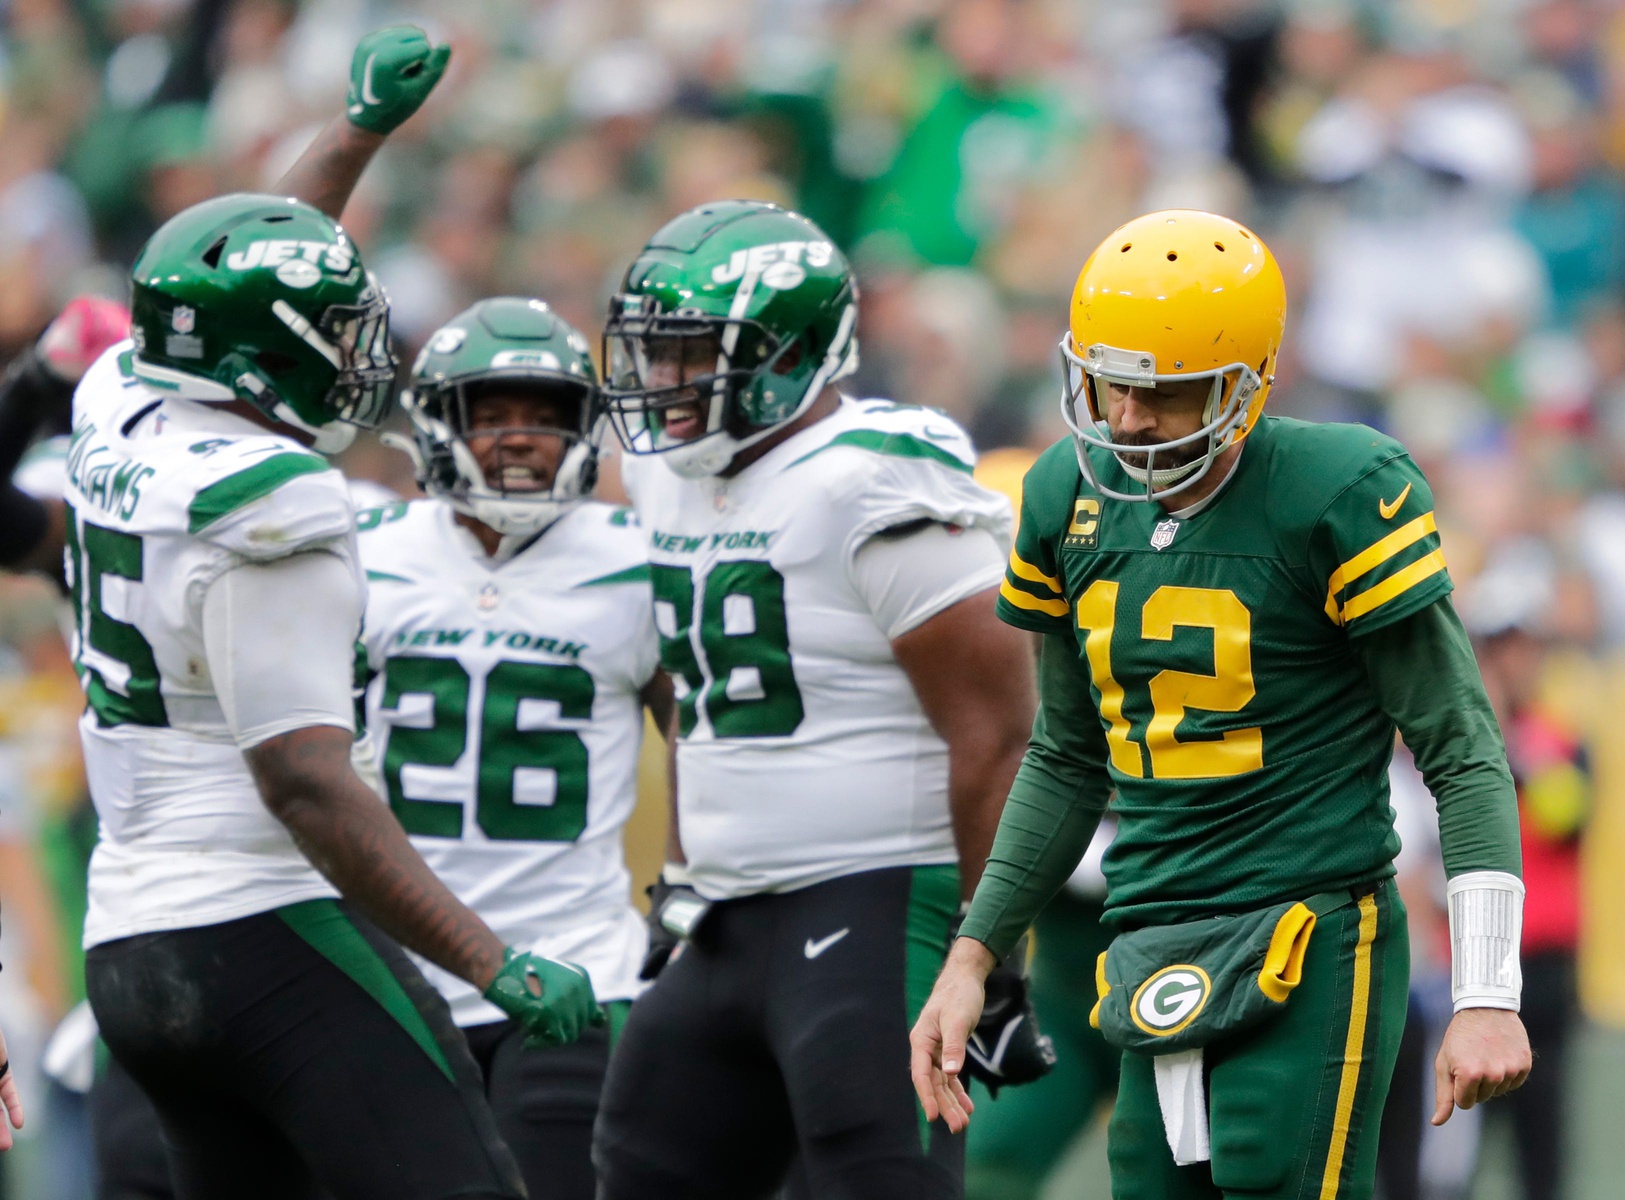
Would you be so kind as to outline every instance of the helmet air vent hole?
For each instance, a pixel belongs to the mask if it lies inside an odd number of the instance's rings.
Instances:
[[[1126,252],[1130,250],[1132,246],[1131,242],[1125,243],[1120,247],[1120,252]]]
[[[291,356],[274,350],[265,350],[255,355],[255,362],[274,378],[297,368],[299,362]]]
[[[227,237],[222,236],[203,253],[202,259],[211,269],[218,268],[220,259],[227,243]]]
[[[1223,243],[1215,241],[1214,245],[1217,250],[1224,253],[1225,249]]]
[[[1166,256],[1168,261],[1176,261],[1178,257],[1177,253],[1173,251],[1169,251]]]
[[[278,223],[290,221],[292,218],[291,214],[278,214],[265,217],[264,223]]]

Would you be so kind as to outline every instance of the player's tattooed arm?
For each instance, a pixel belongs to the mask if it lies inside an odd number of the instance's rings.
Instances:
[[[893,650],[932,725],[949,747],[949,806],[960,863],[962,894],[968,899],[981,877],[1010,787],[1028,744],[1036,700],[1032,650],[1025,634],[997,619],[994,606],[997,591],[991,589],[955,603],[892,641]]]
[[[392,814],[354,772],[350,761],[352,733],[338,727],[314,726],[276,736],[244,752],[266,806],[290,832],[307,858],[343,895],[392,938],[484,991],[503,964],[505,944],[477,915],[458,900],[423,861]]]
[[[361,176],[385,140],[384,136],[353,126],[344,118],[337,118],[324,127],[313,142],[273,188],[274,194],[291,196],[311,205],[337,221],[342,219],[342,214]]]
[[[346,113],[329,123],[273,189],[308,203],[338,221],[361,176],[390,133],[417,111],[443,75],[450,55],[450,46],[433,46],[424,32],[416,26],[402,25],[376,31],[361,39],[354,52]]]

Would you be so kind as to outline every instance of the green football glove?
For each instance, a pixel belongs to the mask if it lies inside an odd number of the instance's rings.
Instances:
[[[596,1003],[590,979],[581,967],[508,948],[503,965],[483,996],[518,1022],[525,1031],[524,1046],[530,1049],[568,1044],[576,1041],[587,1026],[603,1026],[607,1020],[604,1010]]]
[[[381,135],[388,135],[416,112],[444,74],[451,51],[450,45],[432,46],[425,32],[417,26],[399,25],[372,32],[361,39],[354,52],[346,111],[351,124]]]

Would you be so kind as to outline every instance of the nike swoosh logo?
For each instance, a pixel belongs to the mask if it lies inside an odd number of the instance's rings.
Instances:
[[[1386,520],[1392,518],[1398,511],[1412,490],[1412,484],[1407,483],[1401,493],[1391,502],[1382,501],[1379,496],[1379,511],[1382,518]]]
[[[809,960],[817,958],[847,935],[850,931],[850,927],[844,927],[836,932],[816,941],[809,938],[804,945],[804,955]]]
[[[373,70],[377,54],[371,54],[364,67],[360,97],[365,105],[375,105],[381,102],[373,91],[372,84]]]

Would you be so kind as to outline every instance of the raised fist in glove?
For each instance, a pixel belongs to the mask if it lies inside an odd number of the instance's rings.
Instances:
[[[603,1026],[607,1017],[596,1001],[590,979],[582,967],[507,948],[504,964],[484,993],[484,997],[519,1023],[526,1033],[522,1043],[528,1049],[569,1044],[577,1040],[588,1026]]]
[[[995,1098],[1001,1087],[1030,1083],[1049,1073],[1057,1062],[1052,1039],[1041,1033],[1031,1001],[1025,970],[1027,940],[1025,936],[1007,958],[991,971],[984,984],[985,1000],[979,1020],[966,1043],[965,1075],[981,1081]]]
[[[352,125],[385,136],[414,115],[444,74],[451,52],[450,45],[433,46],[421,27],[400,24],[370,33],[359,41],[352,60],[350,84],[347,101],[347,115]]]

